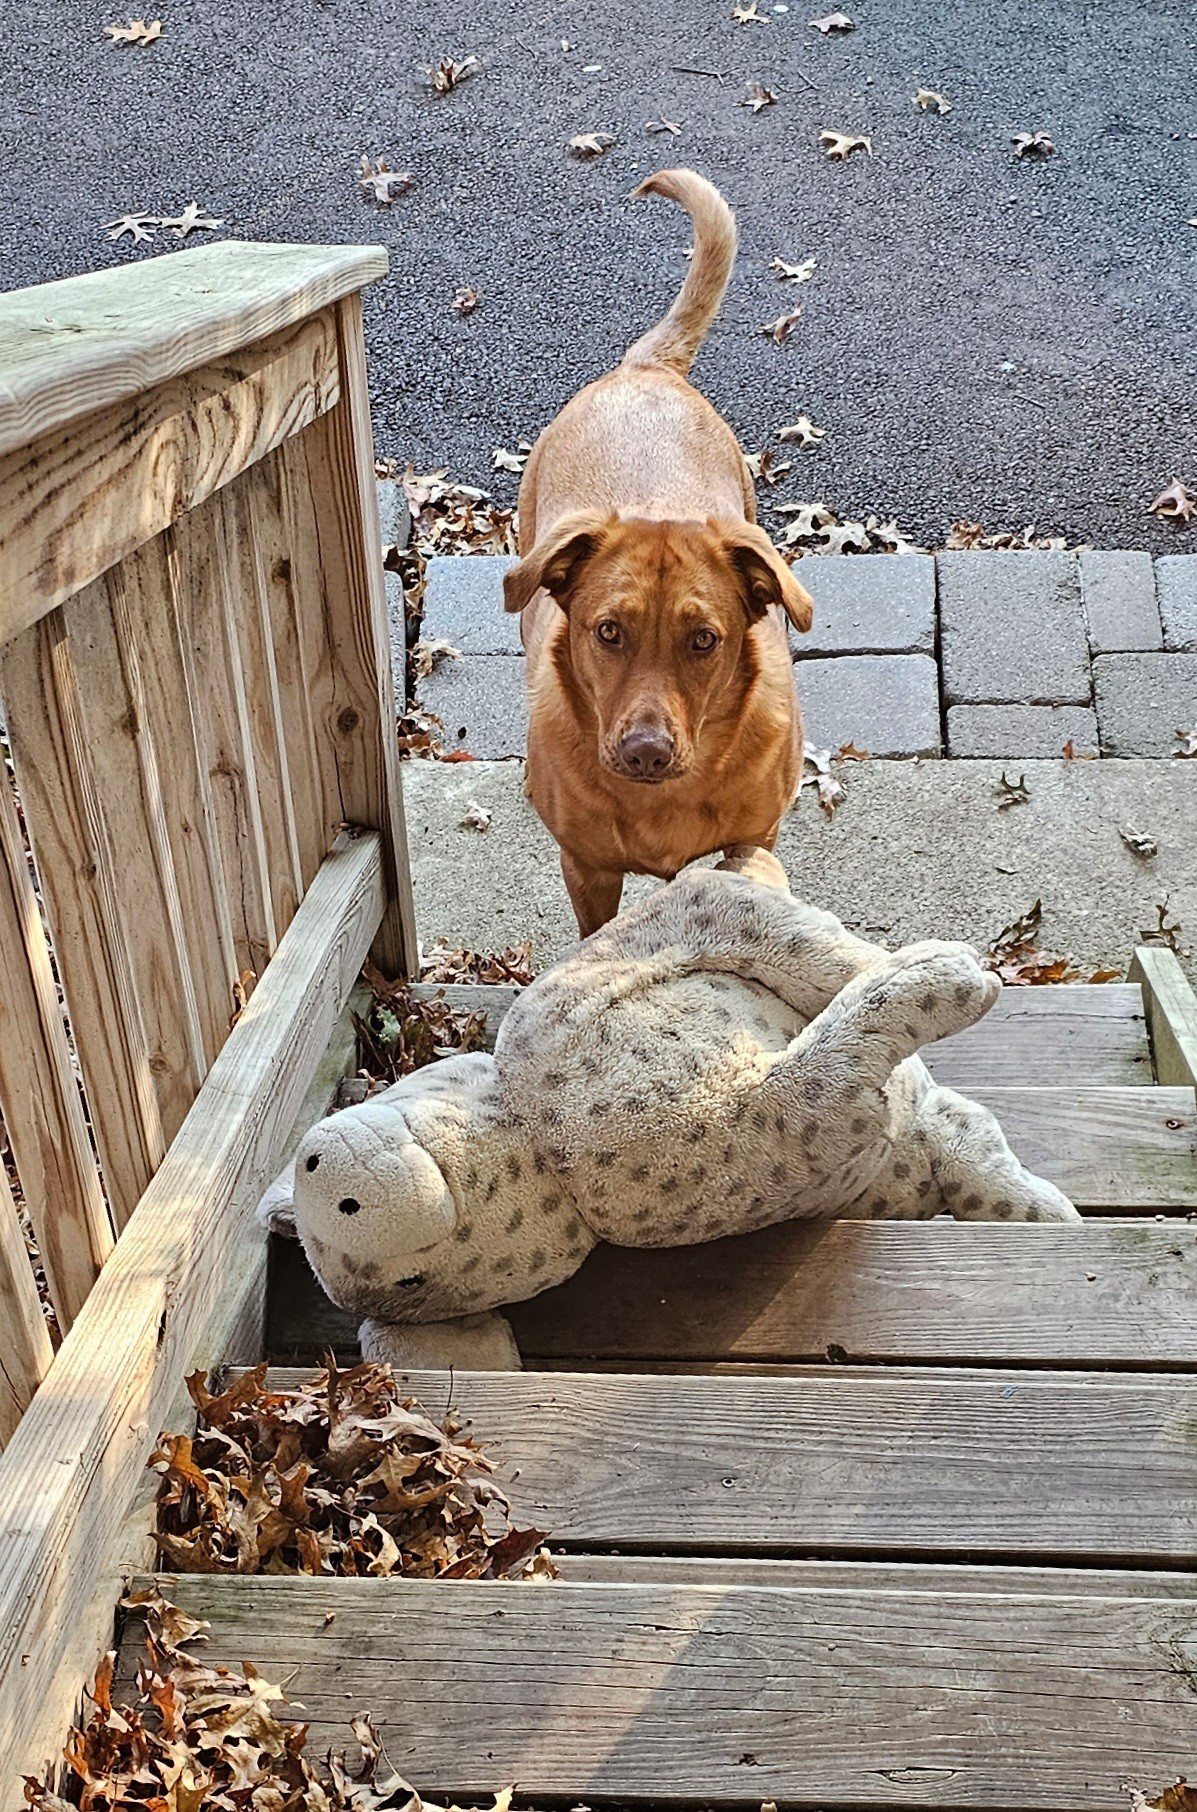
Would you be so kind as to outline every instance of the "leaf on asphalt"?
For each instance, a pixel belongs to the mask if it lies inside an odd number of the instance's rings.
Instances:
[[[659,119],[647,121],[645,127],[645,131],[650,134],[665,134],[678,135],[681,130],[681,124],[662,115]]]
[[[808,22],[810,28],[815,29],[825,36],[834,33],[845,33],[855,29],[855,22],[847,15],[841,11],[836,11]]]
[[[1040,131],[1023,131],[1014,135],[1011,141],[1016,159],[1021,159],[1028,156],[1035,157],[1048,157],[1055,153],[1056,147],[1048,132]]]
[[[137,19],[124,26],[112,24],[103,27],[104,32],[114,44],[122,43],[140,46],[145,46],[157,40],[162,34],[162,23],[159,19],[148,23],[143,19]]]
[[[1020,531],[987,532],[982,524],[964,519],[953,521],[944,548],[950,550],[975,549],[999,549],[1015,551],[1064,551],[1068,546],[1064,536],[1037,536],[1035,524],[1030,524]]]
[[[787,262],[779,258],[774,258],[768,267],[783,281],[805,282],[811,279],[817,266],[817,257],[813,255],[795,264]]]
[[[859,135],[846,134],[833,129],[822,129],[819,134],[819,143],[823,146],[826,156],[832,161],[845,161],[855,152],[863,151],[871,157],[872,153],[871,137]]]
[[[1140,933],[1141,941],[1145,943],[1160,943],[1174,951],[1179,950],[1182,927],[1178,921],[1168,921],[1169,896],[1165,895],[1163,903],[1156,905],[1157,922],[1155,926]]]
[[[826,554],[844,554],[851,551],[868,552],[871,546],[869,532],[864,524],[849,519],[837,524],[826,524],[817,534],[821,544],[820,551]]]
[[[155,1540],[173,1570],[202,1573],[440,1578],[518,1577],[530,1553],[544,1539],[538,1531],[514,1529],[508,1500],[493,1478],[494,1466],[450,1409],[440,1424],[398,1389],[389,1367],[366,1363],[341,1372],[330,1357],[326,1371],[290,1389],[271,1389],[265,1363],[244,1373],[221,1391],[210,1391],[203,1370],[186,1378],[196,1415],[195,1433],[162,1434],[148,1465],[159,1475]]]
[[[473,830],[479,832],[486,832],[490,827],[492,816],[491,811],[483,807],[475,801],[469,801],[466,811],[459,823],[457,828]]]
[[[777,92],[759,82],[753,82],[746,96],[739,103],[740,107],[748,108],[755,114],[775,104],[779,98]]]
[[[474,54],[461,59],[445,56],[434,66],[421,66],[422,71],[429,79],[428,85],[436,94],[447,94],[465,80],[474,75],[481,66],[481,60]]]
[[[608,132],[601,131],[576,135],[568,141],[568,148],[573,155],[582,159],[589,159],[603,155],[617,143],[616,135]]]
[[[444,638],[427,638],[421,637],[416,643],[412,652],[413,672],[417,679],[428,677],[443,661],[458,661],[462,659],[461,651]]]
[[[945,115],[952,110],[951,104],[942,93],[921,86],[916,92],[913,98],[914,105],[924,111],[933,111],[940,115]]]
[[[905,534],[894,519],[883,522],[871,514],[866,520],[865,528],[871,540],[880,550],[897,555],[926,554],[929,550]]]
[[[1153,513],[1180,526],[1186,526],[1197,511],[1197,497],[1180,478],[1173,478],[1171,482],[1147,507],[1147,513]]]
[[[795,422],[777,429],[777,438],[784,442],[797,442],[802,450],[813,450],[825,438],[826,430],[815,425],[805,413]]]
[[[1009,780],[1003,770],[996,789],[999,801],[997,810],[1004,811],[1016,805],[1030,801],[1030,793],[1025,781],[1025,777],[1020,775],[1016,781]]]
[[[1197,758],[1197,729],[1187,730],[1177,729],[1174,733],[1181,745],[1173,752],[1174,758]]]
[[[133,244],[152,240],[153,236],[151,229],[161,224],[160,217],[154,217],[142,214],[127,214],[116,219],[102,224],[110,241],[116,241],[128,234]]]
[[[758,329],[758,333],[770,338],[778,345],[784,344],[789,338],[802,315],[802,308],[798,305],[793,310],[778,317],[770,323],[764,324]]]
[[[526,442],[521,442],[519,451],[514,453],[504,448],[494,448],[492,455],[492,469],[512,473],[519,473],[523,470],[530,448]]]
[[[457,289],[450,307],[461,316],[470,315],[476,310],[481,299],[479,290],[472,286],[464,286]]]
[[[831,818],[847,796],[844,785],[831,771],[832,755],[829,749],[817,749],[806,743],[803,749],[803,765],[811,769],[810,774],[804,771],[799,783],[799,796],[804,788],[815,786],[819,807]]]
[[[164,229],[169,230],[181,239],[185,239],[193,230],[210,231],[217,230],[224,224],[223,220],[206,215],[195,203],[191,201],[177,217],[163,217],[160,223]]]
[[[782,538],[784,546],[794,546],[797,542],[814,540],[822,529],[835,521],[834,513],[820,502],[803,502],[784,503],[780,508],[781,512],[792,516],[793,520],[788,525]]]
[[[1122,840],[1133,853],[1145,859],[1152,859],[1158,852],[1158,847],[1154,838],[1127,825],[1126,827],[1119,827],[1119,834]]]
[[[744,455],[746,465],[755,480],[774,485],[792,469],[788,462],[779,463],[771,448],[765,448],[757,453]]]
[[[373,164],[368,156],[363,155],[359,168],[359,187],[378,205],[390,206],[397,196],[412,188],[414,179],[411,173],[393,171],[386,159],[379,159]]]
[[[753,22],[771,22],[767,15],[762,15],[757,9],[757,0],[743,0],[743,4],[737,4],[733,9],[731,17],[734,21],[742,23]]]

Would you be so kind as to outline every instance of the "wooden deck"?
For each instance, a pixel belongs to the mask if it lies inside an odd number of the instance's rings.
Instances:
[[[1197,1222],[1197,1149],[1184,994],[1160,1036],[1137,985],[1009,991],[988,1021],[932,1053],[936,1074],[996,1106],[1016,1147],[1085,1204],[1082,1228],[884,1223],[789,1226],[675,1253],[596,1252],[575,1279],[512,1314],[529,1369],[521,1374],[410,1373],[407,1387],[435,1411],[454,1401],[498,1463],[518,1519],[548,1530],[563,1578],[538,1586],[371,1581],[171,1578],[171,1595],[212,1624],[212,1654],[287,1678],[313,1722],[313,1745],[343,1744],[354,1712],[373,1710],[391,1763],[429,1795],[481,1795],[512,1782],[531,1804],[955,1808],[1103,1812],[1197,1771]],[[354,1327],[320,1295],[296,1246],[279,1241],[272,1256],[267,1345],[282,1387],[332,1349],[354,1352]]]

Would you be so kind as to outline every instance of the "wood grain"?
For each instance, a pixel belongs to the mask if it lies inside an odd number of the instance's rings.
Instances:
[[[76,1315],[113,1243],[113,1229],[87,1127],[46,940],[11,787],[6,777],[0,787],[0,1105],[25,1199],[39,1244],[55,1313],[64,1332]]]
[[[74,594],[236,476],[273,447],[330,407],[340,394],[335,319],[327,313],[293,326],[268,340],[58,430],[0,459],[0,519],[4,554],[0,566],[0,641],[9,639]]]
[[[1143,945],[1136,949],[1130,971],[1132,980],[1141,982],[1159,1081],[1197,1088],[1197,1000],[1174,953],[1162,947]]]
[[[39,1769],[61,1738],[59,1719],[67,1686],[76,1692],[96,1659],[75,1643],[75,1625],[111,1555],[144,1461],[183,1373],[239,1295],[238,1285],[264,1241],[252,1214],[385,906],[381,854],[375,834],[343,839],[319,873],[244,1014],[221,1051],[167,1158],[141,1201],[0,1462],[0,1778],[10,1782]]]
[[[77,669],[63,612],[56,609],[0,651],[0,687],[9,706],[8,728],[18,787],[25,811],[113,1218],[118,1229],[124,1225],[165,1153],[167,1143],[155,1088],[151,1040],[142,1019],[117,874],[124,853],[112,843],[88,738]]]
[[[793,1223],[705,1246],[655,1252],[599,1247],[567,1284],[508,1310],[526,1364],[576,1365],[600,1361],[631,1369],[644,1362],[710,1364],[729,1360],[766,1365],[836,1359],[889,1362],[1056,1365],[1190,1370],[1197,1367],[1197,1228],[1189,1224],[1109,1220],[1084,1223],[1080,1228],[937,1223]],[[278,1363],[318,1362],[325,1351],[356,1352],[357,1320],[332,1306],[316,1283],[297,1244],[272,1241],[267,1352]]]
[[[1197,1208],[1197,1107],[1191,1087],[1099,1087],[1045,1088],[977,1086],[969,1096],[995,1113],[1013,1150],[1027,1167],[1055,1182],[1081,1209]]]
[[[172,1597],[213,1624],[204,1659],[232,1664],[248,1659],[306,1707],[313,1752],[342,1743],[350,1717],[369,1705],[393,1762],[432,1796],[484,1793],[515,1780],[523,1795],[692,1805],[902,1806],[1069,1812],[1125,1812],[1128,1781],[1168,1782],[1190,1767],[1197,1744],[1197,1701],[1190,1682],[1197,1659],[1197,1611],[1190,1600],[1068,1596],[1066,1574],[1058,1594],[1040,1596],[743,1586],[444,1584],[420,1581],[171,1578]],[[136,1661],[139,1635],[127,1638],[125,1669]]]
[[[405,1375],[404,1390],[437,1407],[450,1397],[495,1461],[521,1524],[542,1528],[567,1547],[617,1547],[646,1552],[863,1553],[1075,1558],[1088,1561],[1197,1563],[1197,1449],[1197,1381],[1108,1381],[1099,1375],[975,1374],[926,1370],[921,1375],[889,1376],[836,1366],[802,1378],[623,1376],[553,1373],[414,1373]]]
[[[53,1350],[7,1174],[0,1169],[0,1449],[6,1444],[52,1361]]]
[[[0,454],[300,322],[386,273],[388,255],[382,246],[306,246],[227,242],[4,294],[0,300]]]

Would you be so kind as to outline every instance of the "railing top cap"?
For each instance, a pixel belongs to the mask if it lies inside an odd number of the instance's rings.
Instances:
[[[387,252],[379,246],[316,246],[225,241],[200,249],[167,255],[0,295],[0,454],[10,452],[49,431],[295,323],[383,275],[388,267]]]

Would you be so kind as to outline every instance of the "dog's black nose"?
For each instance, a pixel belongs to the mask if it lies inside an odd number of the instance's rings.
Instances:
[[[361,1208],[360,1202],[354,1198],[347,1197],[342,1199],[338,1204],[339,1211],[344,1214],[351,1215],[358,1213]]]
[[[654,726],[637,726],[625,733],[619,742],[619,755],[624,768],[631,776],[644,779],[657,779],[665,774],[672,762],[674,755],[674,740],[667,730]]]

